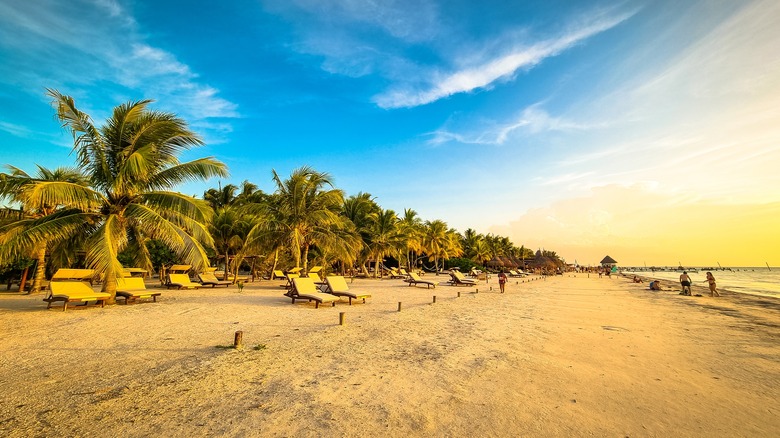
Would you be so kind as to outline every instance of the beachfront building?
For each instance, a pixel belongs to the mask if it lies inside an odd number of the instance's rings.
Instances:
[[[604,257],[600,263],[602,267],[611,269],[612,268],[616,266],[618,262],[609,256],[607,255],[608,256]]]

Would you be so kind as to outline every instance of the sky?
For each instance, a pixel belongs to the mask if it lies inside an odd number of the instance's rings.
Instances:
[[[780,265],[780,3],[775,0],[638,1],[410,0],[280,0],[232,1],[112,0],[32,1],[0,0],[0,162],[34,172],[36,164],[51,168],[73,164],[72,138],[57,122],[45,88],[54,88],[72,98],[100,126],[115,106],[131,100],[154,99],[153,109],[179,114],[207,143],[182,157],[183,161],[211,155],[229,165],[231,177],[178,187],[182,192],[200,197],[206,188],[247,180],[272,193],[272,168],[282,176],[305,164],[328,174],[348,196],[368,191],[384,209],[414,209],[423,220],[441,219],[461,232],[468,229],[510,237],[516,245],[555,251],[571,264],[595,265],[607,254],[625,266],[747,266]]]

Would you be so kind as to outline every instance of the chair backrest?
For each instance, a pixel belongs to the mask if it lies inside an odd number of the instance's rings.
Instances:
[[[78,281],[52,281],[50,284],[50,294],[53,295],[94,295],[95,291],[86,283]]]
[[[172,265],[169,269],[168,267],[168,272],[172,274],[179,274],[186,273],[191,269],[191,265]]]
[[[315,293],[319,293],[319,291],[311,278],[300,277],[296,277],[292,279],[294,285],[294,289],[296,293],[304,293],[308,294]]]
[[[205,272],[200,274],[199,273],[199,277],[202,282],[217,282],[219,281],[213,272]]]
[[[189,276],[186,274],[169,274],[170,283],[185,284],[191,283]]]
[[[451,273],[452,276],[459,281],[461,281],[465,279],[465,278],[461,272],[456,270],[451,271]]]
[[[287,269],[287,273],[291,273],[298,274],[303,269],[299,267],[295,267],[288,270]]]
[[[298,278],[300,278],[300,274],[296,273],[287,273],[286,276],[287,279],[291,281],[292,280]]]
[[[326,276],[326,281],[331,291],[336,292],[345,292],[349,290],[348,284],[346,282],[343,276]]]
[[[410,274],[405,270],[407,269],[401,268],[400,267],[399,271],[401,275],[407,276]]]
[[[422,280],[418,274],[412,272],[408,274],[412,280],[421,282]]]
[[[273,270],[273,276],[276,277],[285,277],[285,275],[283,271],[281,270]]]
[[[65,280],[90,280],[93,278],[95,271],[92,269],[58,269],[53,275],[51,279],[52,281]]]
[[[322,266],[315,266],[308,270],[309,273],[318,273],[322,270]]]
[[[142,289],[146,289],[144,279],[140,277],[126,277],[122,278],[117,278],[117,290],[127,289],[131,289],[135,290]]]
[[[315,272],[309,272],[308,277],[309,278],[313,280],[314,282],[318,282],[320,283],[323,281],[319,274]]]

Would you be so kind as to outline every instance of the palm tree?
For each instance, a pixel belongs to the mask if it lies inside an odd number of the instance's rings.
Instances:
[[[224,280],[228,279],[230,268],[230,255],[243,254],[243,250],[247,234],[254,225],[256,217],[248,214],[243,214],[236,207],[226,206],[217,210],[212,217],[208,227],[214,242],[214,249],[225,258]],[[241,260],[237,258],[234,263],[233,269],[237,271],[240,264]]]
[[[21,169],[8,165],[9,173],[0,173],[0,198],[6,198],[21,205],[23,214],[18,220],[0,228],[0,236],[8,237],[21,233],[39,219],[46,217],[67,206],[76,206],[87,205],[75,201],[68,194],[75,186],[84,187],[87,183],[86,177],[75,168],[61,167],[52,170],[39,166],[37,175],[31,176]],[[45,276],[47,241],[37,243],[29,250],[34,256],[37,264],[30,293],[35,293],[39,292]],[[5,240],[0,237],[0,245]]]
[[[376,278],[381,270],[381,263],[385,255],[395,252],[403,248],[404,241],[398,225],[399,219],[393,210],[383,210],[381,209],[377,212],[372,213],[369,217],[371,221],[370,232],[370,240],[368,244],[369,249],[375,260],[375,268],[374,277]]]
[[[217,189],[212,188],[204,192],[203,198],[215,211],[226,206],[231,205],[235,202],[236,198],[235,194],[238,189],[238,187],[232,184],[229,184],[221,188],[221,184]]]
[[[71,187],[70,197],[81,204],[79,208],[63,209],[37,221],[35,225],[10,243],[11,247],[19,248],[23,240],[38,244],[46,241],[59,242],[81,235],[85,236],[86,264],[104,277],[102,290],[111,294],[110,302],[114,302],[117,275],[121,275],[121,265],[116,255],[132,241],[141,249],[149,238],[159,239],[179,254],[185,262],[202,267],[207,267],[207,257],[201,242],[212,246],[212,240],[206,228],[211,210],[206,202],[168,190],[185,181],[206,179],[213,176],[228,176],[225,165],[211,157],[181,163],[177,157],[181,152],[202,144],[200,138],[187,128],[186,122],[172,114],[149,110],[150,99],[118,105],[102,127],[95,126],[89,116],[78,109],[73,99],[49,88],[48,95],[53,98],[59,120],[73,133],[78,166],[89,176],[91,188]],[[45,183],[34,183],[30,190],[45,190]],[[152,266],[147,257],[145,266]]]
[[[447,228],[447,224],[441,220],[425,221],[425,228],[423,238],[423,244],[424,252],[428,255],[429,259],[433,259],[437,274],[438,276],[439,268],[438,261],[442,259],[442,269],[443,267],[443,261],[449,258],[458,256],[462,254],[462,248],[460,244],[460,237],[456,230]]]
[[[403,215],[400,219],[399,224],[401,232],[405,239],[407,266],[411,271],[417,263],[417,257],[423,250],[422,242],[423,238],[423,223],[414,209],[406,208]],[[411,254],[415,254],[414,259]]]
[[[343,226],[343,218],[339,215],[344,199],[342,191],[334,188],[330,176],[326,173],[317,172],[309,167],[305,166],[293,171],[288,179],[283,181],[274,170],[273,179],[277,187],[272,200],[258,207],[263,211],[265,220],[250,231],[248,239],[254,246],[264,241],[272,241],[282,243],[289,248],[296,267],[302,266],[305,273],[308,267],[307,259],[309,248],[314,245],[327,245],[335,243],[339,238],[333,227]]]

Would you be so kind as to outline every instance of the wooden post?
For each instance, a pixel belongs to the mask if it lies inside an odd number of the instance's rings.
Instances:
[[[436,296],[433,296],[433,298],[432,302],[435,303],[436,303]]]
[[[398,302],[398,312],[400,312],[402,308],[402,302]]]
[[[461,297],[461,293],[459,290],[457,293],[457,297],[461,298],[459,297]]]
[[[345,312],[340,312],[339,315],[339,325],[345,325]]]
[[[19,293],[23,292],[26,285],[27,276],[29,268],[30,267],[25,267],[20,280]]]
[[[479,289],[477,289],[476,288],[475,293],[479,293]]]
[[[237,331],[235,332],[234,341],[234,348],[239,349],[243,348],[242,340],[243,336],[243,331]]]

